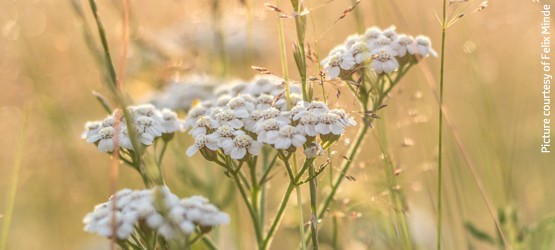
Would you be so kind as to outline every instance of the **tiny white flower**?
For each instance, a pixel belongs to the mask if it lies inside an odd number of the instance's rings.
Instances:
[[[219,147],[222,147],[223,142],[232,140],[235,134],[236,130],[228,125],[224,125],[224,126],[219,127],[215,132],[207,136],[208,140],[215,141]]]
[[[195,125],[197,119],[202,116],[207,115],[207,114],[209,110],[202,105],[198,105],[190,109],[187,117],[185,121],[184,128],[187,129]]]
[[[249,112],[255,109],[254,103],[248,102],[242,97],[240,96],[237,97],[231,98],[227,104],[228,107],[234,112],[236,117],[241,118],[245,118],[249,116]]]
[[[141,116],[136,119],[135,125],[138,130],[141,131],[141,134],[150,134],[153,138],[158,137],[162,135],[163,128],[161,124],[152,118],[145,116]]]
[[[357,123],[356,122],[351,116],[342,109],[332,109],[334,110],[330,110],[329,112],[338,116],[341,123],[346,126],[356,126]]]
[[[114,116],[110,115],[106,117],[102,122],[102,126],[103,128],[108,127],[114,127],[116,122],[116,118],[115,120]]]
[[[403,34],[398,36],[396,40],[392,43],[391,47],[397,52],[397,57],[402,57],[406,55],[407,51],[407,49],[413,46],[414,40],[412,37]]]
[[[247,152],[253,155],[258,155],[263,145],[262,143],[256,141],[249,136],[245,134],[239,134],[232,139],[234,140],[227,140],[222,143],[222,147],[227,155],[231,156],[232,159],[239,160],[243,159],[246,156]]]
[[[99,151],[104,152],[112,152],[115,146],[114,137],[115,133],[115,129],[112,127],[105,127],[100,130],[97,135],[93,135],[86,140],[90,143],[94,143],[98,142],[98,147]]]
[[[353,44],[350,50],[350,52],[354,58],[356,63],[361,64],[368,59],[371,58],[371,51],[367,44],[364,42],[360,42],[360,41]]]
[[[211,125],[211,121],[209,117],[207,116],[201,116],[196,122],[195,126],[189,131],[189,133],[192,137],[196,137],[198,135],[202,134],[206,135],[208,131],[212,128]]]
[[[206,135],[200,134],[195,137],[195,143],[187,149],[186,154],[190,157],[192,157],[197,152],[202,149],[206,148],[212,151],[216,151],[219,148],[217,142],[212,140],[208,137]]]
[[[303,105],[300,105],[298,104],[292,108],[289,113],[289,118],[295,121],[299,120],[302,116],[303,114],[307,112],[307,108]]]
[[[354,44],[355,44],[361,41],[361,39],[359,35],[357,34],[353,34],[348,36],[343,44],[344,44],[346,50],[350,50]]]
[[[157,110],[155,106],[151,104],[142,104],[144,105],[140,105],[129,107],[129,110],[136,116],[144,116],[151,117],[155,115],[156,110]]]
[[[378,49],[386,47],[390,47],[392,45],[393,41],[392,41],[388,38],[382,35],[373,41],[372,43],[368,44],[369,48],[373,51],[377,50]]]
[[[302,131],[308,136],[314,137],[317,136],[316,126],[319,122],[319,116],[310,112],[308,112],[304,114],[306,115],[301,116],[299,120],[299,124],[296,126],[300,128],[301,132]]]
[[[383,31],[383,36],[387,37],[390,41],[394,41],[396,40],[398,36],[396,31],[396,27],[395,26],[391,26],[384,30]]]
[[[397,55],[395,51],[394,51],[389,47],[383,47],[373,51],[374,57],[373,61],[372,62],[372,67],[377,74],[387,73],[386,74],[393,72],[399,67],[399,64],[395,58],[396,54]]]
[[[420,35],[415,38],[415,42],[414,45],[408,48],[408,52],[413,55],[418,55],[424,57],[431,55],[435,57],[437,57],[437,52],[433,50],[431,46],[431,42],[429,38],[425,36]]]
[[[83,139],[87,139],[93,135],[97,134],[102,127],[102,123],[97,121],[93,122],[86,122],[85,127],[85,131],[81,134],[81,138]]]
[[[270,108],[274,102],[275,97],[271,95],[266,94],[262,94],[256,98],[256,109],[259,110],[264,110]]]
[[[216,101],[216,106],[221,107],[223,107],[227,105],[231,99],[232,97],[229,95],[223,95],[219,97]]]
[[[213,116],[216,119],[212,120],[215,122],[212,125],[212,127],[218,127],[222,126],[227,125],[233,128],[238,129],[242,127],[243,123],[236,114],[233,110],[227,109],[218,113]]]
[[[377,39],[383,34],[382,30],[376,27],[371,27],[367,29],[363,37],[363,40],[367,42],[368,46],[369,45],[375,41]]]
[[[181,122],[178,120],[177,115],[174,111],[167,109],[163,109],[161,112],[161,119],[162,117],[161,123],[163,131],[163,133],[173,133],[177,131],[181,131],[182,129]]]
[[[119,145],[123,148],[130,150],[133,150],[131,139],[130,139],[127,127],[123,126],[122,127],[120,130],[119,139],[118,137],[119,143]]]
[[[283,116],[281,111],[273,107],[270,108],[263,111],[262,112],[262,116],[256,123],[254,127],[254,131],[257,132],[261,130],[265,121],[276,118],[279,122],[285,123],[288,123],[289,121],[288,117]]]
[[[283,96],[278,100],[276,101],[274,106],[278,109],[282,111],[286,111],[288,110],[286,97],[284,96]],[[302,95],[300,94],[291,92],[290,98],[291,102],[291,104],[293,107],[303,100]],[[296,85],[291,85],[294,86],[298,86]]]
[[[324,67],[324,71],[326,72],[326,77],[331,80],[336,78],[340,75],[341,69],[348,70],[352,69],[355,64],[355,60],[351,54],[346,52],[342,54],[334,54],[325,59],[322,63]]]
[[[331,133],[335,135],[340,135],[344,133],[344,126],[340,121],[338,116],[332,113],[328,113],[326,114],[322,114],[319,118],[318,124],[315,126],[316,132],[317,132],[323,135],[326,135]]]
[[[271,131],[267,133],[267,140],[269,144],[273,144],[276,149],[287,149],[292,146],[297,147],[301,147],[307,140],[300,128],[287,125],[280,128],[279,131]]]
[[[272,131],[279,131],[280,127],[281,127],[286,124],[282,122],[280,122],[274,118],[264,121],[264,122],[256,132],[257,134],[257,141],[265,143],[273,144],[268,140],[267,135]]]
[[[259,119],[260,120],[263,116],[262,115],[263,111],[261,110],[254,110],[252,111],[251,111],[248,118],[243,119],[244,127],[246,130],[253,132],[255,131],[255,125]]]
[[[328,57],[332,56],[333,55],[340,55],[344,53],[348,50],[344,45],[338,45],[336,46],[330,50]]]

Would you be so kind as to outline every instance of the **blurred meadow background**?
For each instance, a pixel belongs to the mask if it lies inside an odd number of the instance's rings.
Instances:
[[[108,96],[102,71],[88,45],[99,47],[98,33],[87,1],[25,0],[0,0],[0,192],[0,224],[5,225],[10,219],[9,230],[1,233],[9,238],[7,249],[102,249],[108,247],[108,240],[83,232],[82,218],[96,204],[106,201],[110,194],[110,158],[80,138],[85,121],[103,119],[105,112],[91,93],[95,91]],[[518,218],[505,218],[507,234],[517,240],[519,231],[533,231],[541,225],[543,232],[525,240],[537,243],[533,249],[554,249],[555,226],[551,217],[555,211],[555,155],[540,153],[543,102],[540,60],[540,11],[542,4],[554,1],[490,1],[487,9],[476,11],[481,1],[448,6],[448,13],[466,13],[447,32],[445,75],[445,106],[453,126],[444,126],[444,249],[499,249],[497,245],[480,240],[468,230],[468,224],[496,238],[495,226],[464,158],[465,153],[475,168],[496,213],[518,214]],[[389,199],[378,140],[384,139],[397,169],[402,170],[397,177],[407,201],[407,215],[415,244],[420,249],[435,249],[436,233],[437,130],[438,106],[434,92],[439,80],[439,58],[428,58],[415,67],[394,90],[381,114],[382,118],[367,136],[353,168],[347,174],[353,178],[344,182],[329,215],[325,217],[320,235],[322,249],[333,249],[332,240],[336,237],[338,249],[395,249],[387,233],[394,215]],[[125,88],[137,104],[170,83],[194,74],[205,74],[224,79],[250,79],[257,74],[250,65],[265,67],[281,75],[277,15],[257,0],[137,1],[131,3],[129,52]],[[310,11],[307,40],[321,58],[350,34],[362,32],[369,26],[387,27],[394,24],[401,33],[429,35],[435,50],[440,51],[441,26],[436,16],[441,16],[441,1],[406,0],[402,1],[363,0],[346,18],[334,22],[354,2],[349,0],[321,1],[311,0],[304,3]],[[193,141],[185,134],[179,134],[168,152],[163,170],[173,191],[181,197],[200,193],[231,215],[231,224],[220,228],[212,236],[222,249],[254,249],[251,225],[240,219],[247,216],[229,180],[217,167],[196,158],[189,159],[184,152]],[[120,50],[123,6],[121,1],[97,1],[116,62]],[[347,87],[340,84],[327,84],[325,93],[332,107],[342,106],[360,121],[359,109]],[[290,208],[272,249],[293,249],[298,245],[296,209]],[[290,78],[297,79],[291,46],[296,39],[294,19],[283,19]],[[132,169],[122,166],[118,182],[120,188],[143,188],[140,178]],[[272,196],[272,188],[280,188],[274,181],[269,191],[269,208],[278,203],[281,195]],[[288,1],[268,1],[289,13],[293,12]],[[342,146],[337,146],[331,160],[339,163],[345,153]],[[318,64],[310,63],[309,75],[318,76]],[[353,128],[339,145],[348,144],[355,132]],[[9,208],[13,187],[17,187],[11,214]],[[454,139],[453,132],[461,139],[462,151]],[[325,171],[319,179],[326,183],[329,173]],[[331,229],[333,217],[336,222],[336,236]],[[316,97],[322,97],[323,93],[316,88]]]

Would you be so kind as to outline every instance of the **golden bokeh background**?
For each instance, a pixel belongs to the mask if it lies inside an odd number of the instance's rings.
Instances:
[[[91,93],[93,90],[109,96],[103,81],[103,71],[87,46],[87,41],[96,47],[100,45],[88,1],[24,0],[0,0],[0,207],[0,214],[5,216],[9,190],[13,184],[17,155],[21,154],[21,165],[17,174],[17,191],[9,234],[9,249],[106,249],[108,240],[83,232],[82,217],[110,196],[109,157],[79,138],[85,121],[102,119],[106,115]],[[464,228],[464,222],[469,221],[494,236],[495,227],[463,156],[469,156],[496,210],[511,206],[519,212],[521,226],[533,226],[555,211],[555,154],[540,154],[543,103],[540,58],[541,5],[555,2],[542,0],[538,3],[527,1],[491,1],[485,10],[477,11],[480,0],[448,5],[450,15],[466,14],[447,30],[445,81],[445,104],[453,126],[446,126],[444,134],[445,206],[444,249],[497,249],[472,238]],[[258,0],[236,1],[183,0],[157,1],[134,0],[131,4],[131,31],[125,88],[137,103],[175,77],[198,73],[248,79],[257,74],[249,66],[261,66],[281,75],[277,17]],[[357,180],[343,182],[333,213],[339,218],[339,235],[342,249],[386,249],[382,228],[390,223],[391,209],[384,192],[386,188],[376,141],[378,131],[385,133],[395,165],[404,171],[398,177],[409,204],[408,213],[415,240],[422,250],[435,247],[438,105],[432,87],[439,83],[439,58],[427,58],[410,72],[395,90],[381,114],[383,118],[366,138],[354,168],[348,173]],[[404,1],[363,0],[356,9],[366,27],[396,25],[399,32],[415,35],[424,34],[430,36],[434,48],[440,52],[441,28],[437,16],[441,16],[441,1],[408,0]],[[172,146],[164,167],[171,189],[181,196],[200,194],[221,205],[231,184],[217,167],[205,163],[199,157],[189,161],[184,153],[191,142],[186,134],[180,134]],[[332,48],[358,29],[354,12],[334,23],[344,10],[353,3],[349,0],[321,1],[304,1],[310,10],[307,40],[322,58]],[[232,224],[219,229],[214,236],[224,249],[253,249],[252,230],[240,200],[232,195],[232,203],[221,208],[232,216]],[[123,4],[119,1],[97,1],[116,62],[120,53]],[[291,207],[272,249],[291,249],[297,245],[297,210]],[[325,94],[333,105],[341,106],[356,116],[358,107],[345,86],[329,84]],[[294,19],[284,19],[290,76],[296,78],[291,46],[296,41]],[[128,168],[122,166],[118,187],[142,188],[140,177]],[[275,207],[281,198],[277,177],[270,188],[270,208]],[[292,10],[288,1],[269,1],[289,14]],[[328,230],[321,233],[323,249],[330,249]],[[333,160],[340,163],[344,145],[338,144]],[[193,171],[206,183],[201,185],[186,177]],[[453,131],[460,137],[464,151],[460,150],[453,139]],[[310,64],[309,73],[317,76],[317,64]],[[93,33],[92,41],[83,36],[88,28]],[[325,172],[319,181],[326,182],[328,176]],[[223,37],[218,44],[218,26]],[[0,218],[0,223],[6,223],[6,216]]]

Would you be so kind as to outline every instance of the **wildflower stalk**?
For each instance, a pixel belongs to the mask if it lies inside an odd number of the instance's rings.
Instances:
[[[301,80],[301,85],[303,100],[307,101],[311,100],[307,94],[306,59],[304,40],[305,40],[306,24],[306,16],[302,14],[304,10],[303,0],[291,0],[292,5],[295,13],[295,21],[297,37],[297,42],[295,46],[295,59],[297,67]]]
[[[117,74],[108,43],[106,33],[98,11],[97,5],[95,0],[89,0],[89,4],[95,20],[103,50],[105,64],[109,77],[110,83],[106,84],[112,94],[115,101],[121,109],[121,111],[125,120],[126,124],[133,124],[131,114],[127,108],[127,102],[125,99],[125,94],[120,79]],[[128,131],[133,150],[130,154],[132,167],[138,171],[146,187],[149,188],[153,187],[156,183],[151,180],[148,174],[145,163],[142,160],[142,147],[137,138],[137,135],[135,129],[128,129]],[[124,75],[124,72],[120,73]]]
[[[286,52],[285,39],[283,28],[283,22],[281,18],[278,18],[278,28],[279,38],[280,50],[280,54],[282,69],[282,74],[284,81],[285,88],[285,92],[287,107],[289,109],[292,107],[290,95],[290,89],[288,77],[287,56]]]
[[[299,185],[295,185],[296,192],[297,198],[297,203],[299,210],[299,224],[300,236],[302,240],[305,236],[304,221],[303,206],[301,189]],[[293,169],[294,173],[298,172],[297,160],[296,153],[293,153]],[[301,250],[306,250],[306,246],[307,245],[303,244]],[[295,179],[291,180],[294,181],[294,180]]]
[[[309,169],[309,176],[310,180],[309,184],[310,192],[310,198],[311,216],[310,225],[312,236],[312,241],[313,249],[317,250],[319,248],[318,245],[318,234],[317,227],[318,221],[316,217],[317,211],[317,197],[316,197],[317,179],[313,163],[312,165]]]
[[[2,230],[0,238],[0,249],[4,250],[8,249],[9,230],[11,223],[14,209],[15,201],[17,194],[18,179],[24,152],[23,147],[24,137],[24,133],[27,123],[27,113],[24,113],[23,123],[18,134],[18,139],[14,161],[12,167],[12,172],[11,176],[10,185],[7,193],[5,209],[2,226]]]
[[[412,237],[411,237],[405,212],[406,210],[406,202],[398,183],[395,172],[395,168],[394,164],[391,159],[390,155],[387,151],[386,138],[386,129],[380,129],[376,134],[381,136],[381,138],[377,138],[378,143],[385,162],[385,171],[388,188],[389,193],[391,197],[391,202],[393,205],[394,215],[397,230],[402,245],[402,249],[413,249],[412,244]]]
[[[446,0],[443,0],[442,15],[442,20],[441,24],[442,28],[441,53],[440,68],[440,82],[439,105],[439,113],[438,122],[439,126],[438,133],[438,169],[437,194],[438,198],[437,205],[437,250],[441,250],[442,224],[442,146],[443,116],[443,100],[444,78],[445,46],[445,41],[447,24],[446,19]]]
[[[275,233],[282,219],[292,192],[298,184],[299,181],[304,174],[314,161],[314,158],[313,158],[306,161],[301,169],[297,173],[290,182],[288,186],[280,204],[276,215],[264,240],[263,245],[261,249],[268,249],[272,242]],[[283,161],[287,168],[291,168],[290,164],[289,164],[288,160],[284,160],[280,157]]]

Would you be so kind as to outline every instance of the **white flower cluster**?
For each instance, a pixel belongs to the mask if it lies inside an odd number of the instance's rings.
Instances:
[[[213,95],[214,90],[219,82],[211,77],[202,75],[191,75],[179,81],[169,83],[162,91],[151,95],[146,101],[159,108],[166,108],[177,111],[180,110],[187,111],[191,108],[191,104],[198,99],[206,99]]]
[[[183,122],[179,120],[176,113],[168,109],[159,110],[149,103],[144,105],[132,106],[128,108],[131,114],[133,122],[132,126],[128,126],[125,119],[122,114],[119,124],[118,134],[116,143],[116,114],[108,115],[103,121],[86,122],[85,129],[81,137],[91,143],[95,143],[98,147],[99,151],[104,152],[112,152],[117,145],[122,148],[133,150],[133,148],[128,129],[131,127],[135,128],[136,135],[140,143],[146,146],[151,145],[156,138],[160,137],[164,134],[170,134],[183,129]]]
[[[421,57],[426,57],[430,55],[437,57],[437,53],[431,48],[431,42],[428,37],[420,35],[415,38],[404,34],[398,34],[395,27],[393,26],[384,30],[374,27],[368,28],[364,35],[355,34],[348,37],[344,43],[334,48],[322,62],[327,79],[333,79],[339,77],[344,72],[346,72],[369,65],[378,74],[388,74],[398,69],[400,61],[408,61],[403,59],[416,56]]]
[[[199,151],[206,159],[211,160],[215,159],[218,149],[235,160],[244,160],[250,155],[258,155],[263,145],[268,144],[275,148],[292,151],[308,142],[312,142],[318,135],[322,141],[334,140],[343,134],[345,126],[356,126],[356,121],[342,109],[336,109],[330,110],[325,103],[316,101],[310,102],[304,102],[296,85],[292,85],[290,98],[293,108],[288,112],[283,87],[279,85],[281,79],[269,77],[261,77],[250,83],[238,83],[217,90],[220,97],[214,100],[207,100],[191,109],[185,121],[185,129],[190,129],[189,134],[195,139],[195,143],[186,151],[187,155],[191,156]]]
[[[140,223],[149,227],[150,229],[155,230],[166,239],[171,239],[175,238],[181,234],[191,235],[198,226],[201,231],[205,232],[215,226],[229,223],[229,217],[226,213],[220,212],[218,208],[209,203],[207,199],[201,196],[194,196],[180,200],[175,194],[171,193],[167,187],[159,188],[143,190],[133,190],[125,189],[118,192],[106,202],[96,206],[93,212],[89,213],[84,217],[85,231],[91,233],[95,233],[105,237],[112,237],[113,233],[112,219],[115,215],[116,230],[115,235],[118,239],[123,240],[127,239],[134,231],[136,226]],[[115,203],[115,214],[113,209],[114,201]]]

